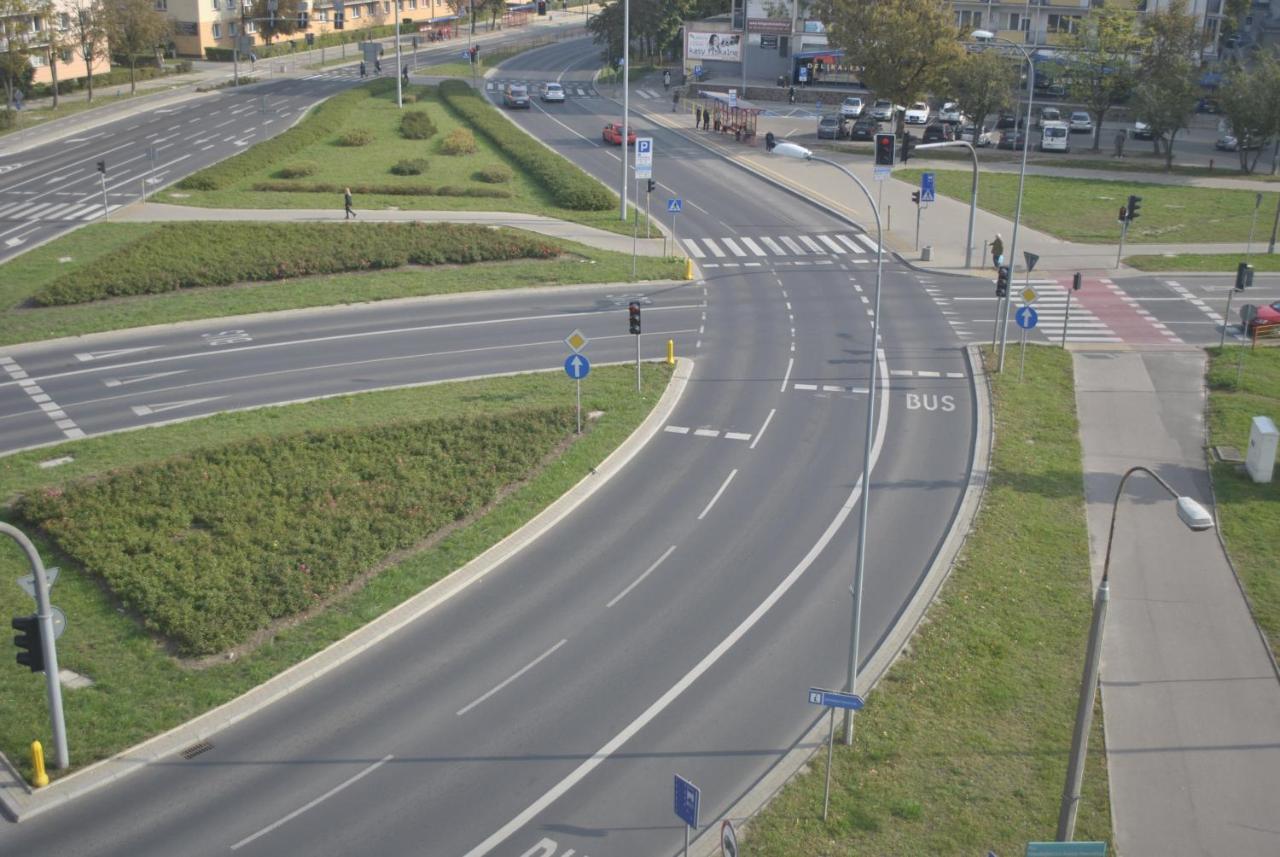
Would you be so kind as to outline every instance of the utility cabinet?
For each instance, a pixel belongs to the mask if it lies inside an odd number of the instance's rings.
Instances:
[[[1256,483],[1271,483],[1280,435],[1273,420],[1265,416],[1255,416],[1252,420],[1248,450],[1246,456],[1246,470]]]

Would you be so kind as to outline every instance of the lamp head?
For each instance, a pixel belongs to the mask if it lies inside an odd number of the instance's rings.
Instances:
[[[981,29],[976,29],[971,32],[971,38],[975,40],[982,41],[990,40],[996,37],[993,31]]]
[[[1177,496],[1177,514],[1186,526],[1195,531],[1204,531],[1214,527],[1214,519],[1210,512],[1197,501],[1187,496]]]
[[[789,142],[782,142],[776,144],[772,150],[773,154],[795,159],[808,160],[812,155],[811,150],[797,144]]]

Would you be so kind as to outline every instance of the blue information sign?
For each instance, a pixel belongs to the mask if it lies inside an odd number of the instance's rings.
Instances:
[[[588,358],[581,354],[576,353],[567,357],[564,366],[566,374],[571,378],[576,380],[580,380],[588,375],[590,370],[590,364]]]
[[[682,198],[669,198],[667,201],[667,211],[673,213],[680,213],[682,210]]]
[[[855,694],[818,688],[810,688],[808,692],[808,700],[812,704],[845,709],[860,710],[864,707],[864,699]]]
[[[1029,842],[1026,847],[1025,857],[1106,857],[1106,842],[1096,841],[1088,842]]]
[[[1034,308],[1027,306],[1021,306],[1015,312],[1015,320],[1019,327],[1025,329],[1030,329],[1036,326],[1038,319],[1038,315]]]
[[[698,828],[699,813],[700,791],[694,784],[678,775],[674,777],[674,811],[688,826],[694,828]]]
[[[923,202],[931,202],[936,201],[935,182],[935,174],[932,172],[924,172],[921,176],[921,185],[920,200]]]
[[[642,138],[637,141],[637,149],[636,151],[642,154],[651,153],[652,149],[652,138]]]

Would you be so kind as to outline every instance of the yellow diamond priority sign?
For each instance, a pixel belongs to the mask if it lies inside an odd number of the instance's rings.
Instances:
[[[1038,293],[1032,288],[1029,286],[1022,290],[1020,294],[1025,304],[1030,304],[1036,301],[1038,297]]]
[[[588,344],[589,340],[582,334],[580,330],[575,329],[564,341],[570,348],[573,352],[578,353]]]

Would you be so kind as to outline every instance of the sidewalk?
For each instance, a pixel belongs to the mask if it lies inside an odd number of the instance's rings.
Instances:
[[[1111,603],[1102,652],[1101,683],[1115,846],[1121,857],[1238,857],[1280,854],[1280,680],[1216,534],[1194,533],[1179,524],[1172,500],[1147,477],[1139,474],[1130,479],[1119,505],[1111,565]],[[1205,355],[1198,352],[1076,353],[1074,358],[1094,584],[1100,580],[1112,507],[1119,478],[1130,466],[1145,464],[1183,492],[1212,509],[1211,485],[1205,462]]]

